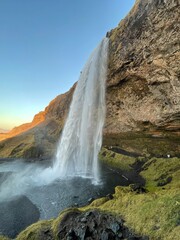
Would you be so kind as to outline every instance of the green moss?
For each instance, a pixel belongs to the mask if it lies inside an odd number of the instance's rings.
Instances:
[[[115,190],[114,198],[110,200],[103,198],[96,200],[82,210],[86,210],[96,208],[102,211],[116,215],[124,218],[128,227],[132,228],[136,233],[149,236],[152,239],[168,239],[179,240],[180,230],[179,224],[180,222],[180,218],[178,214],[180,210],[179,171],[179,158],[153,158],[146,161],[143,166],[140,174],[146,181],[146,186],[149,191],[148,193],[140,194],[131,191],[129,187],[116,187]],[[107,150],[104,159],[110,157],[109,164],[111,161],[111,151]],[[116,166],[122,167],[122,161],[121,156],[118,157],[116,153],[116,159],[120,159]],[[129,161],[129,168],[132,163]],[[102,153],[105,151],[103,148]]]
[[[104,163],[110,166],[112,166],[116,168],[118,168],[122,170],[126,170],[127,171],[132,170],[132,169],[131,165],[135,163],[136,162],[136,158],[123,155],[119,154],[105,148],[102,148],[102,149],[99,155],[99,159]]]
[[[102,197],[104,198],[100,198],[95,200],[90,204],[86,206],[81,208],[82,211],[88,211],[90,209],[94,209],[99,207],[106,202],[110,200],[109,199],[108,197]]]
[[[10,240],[10,238],[0,235],[0,240]]]
[[[66,209],[60,213],[58,217],[54,220],[52,226],[53,236],[54,238],[52,239],[58,239],[56,240],[60,239],[58,237],[58,229],[61,222],[66,215],[72,212],[79,212],[81,211],[76,208],[69,208],[67,209]]]
[[[159,157],[170,155],[175,157],[179,155],[180,149],[180,144],[179,146],[180,138],[180,137],[175,135],[170,135],[169,137],[168,133],[156,133],[153,126],[149,126],[150,123],[148,123],[148,128],[152,128],[152,133],[153,131],[155,136],[156,134],[160,134],[160,137],[154,137],[144,131],[140,132],[134,132],[114,134],[108,134],[104,135],[103,140],[103,145],[106,146],[116,146],[120,147],[120,148],[130,152],[134,152],[144,156]],[[144,128],[145,126],[146,128],[146,123],[140,123],[143,125],[145,124]]]
[[[157,187],[169,188],[172,187],[180,187],[179,176],[180,172],[180,168],[179,163],[180,159],[178,158],[152,158],[145,163],[143,167],[143,171],[139,174],[146,179],[146,186],[149,191],[153,191],[157,190]]]
[[[19,240],[45,240],[46,238],[46,236],[51,235],[52,237],[52,228],[51,230],[53,220],[49,220],[45,221],[40,221],[34,224],[33,224],[27,228],[18,235],[16,239]]]
[[[102,205],[96,204],[91,204],[88,209],[92,209],[96,206],[99,210],[116,215],[121,216],[125,219],[127,226],[132,228],[135,232],[142,235],[146,235],[150,237],[150,239],[166,239],[173,235],[174,239],[178,239],[180,233],[178,226],[180,220],[178,214],[179,209],[180,211],[180,199],[179,195],[176,190],[167,190],[155,193],[137,194],[130,192],[129,187],[116,187],[114,198],[108,201],[102,202]],[[177,232],[173,231],[176,227]]]

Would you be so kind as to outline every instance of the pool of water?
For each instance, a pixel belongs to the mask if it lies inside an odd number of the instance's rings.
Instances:
[[[0,215],[3,216],[0,221],[0,234],[5,234],[13,237],[24,228],[34,222],[40,219],[48,219],[57,217],[60,211],[66,208],[74,206],[84,206],[92,199],[98,198],[114,192],[114,187],[118,185],[128,185],[134,181],[136,173],[131,172],[131,176],[126,176],[121,172],[103,165],[100,166],[101,178],[99,184],[93,184],[91,179],[78,177],[63,179],[56,179],[50,182],[48,173],[44,174],[42,179],[41,172],[47,172],[49,167],[48,164],[32,163],[27,163],[21,160],[17,160],[15,161],[1,161],[0,168]],[[21,212],[20,220],[18,213]],[[32,219],[32,221],[28,220]]]

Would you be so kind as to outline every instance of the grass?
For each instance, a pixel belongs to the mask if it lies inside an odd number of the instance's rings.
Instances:
[[[178,240],[180,232],[179,225],[180,221],[178,213],[180,210],[180,197],[177,190],[167,190],[155,193],[137,194],[133,192],[132,193],[128,187],[116,187],[114,198],[111,200],[105,201],[105,199],[98,199],[93,202],[88,206],[83,208],[83,211],[96,208],[102,211],[111,213],[118,216],[122,216],[125,220],[127,226],[137,233],[145,236],[149,236],[151,240],[152,239],[169,239]]]
[[[117,146],[127,151],[131,152],[135,152],[147,157],[149,156],[154,157],[152,156],[159,157],[166,157],[164,156],[170,155],[174,157],[179,156],[180,148],[179,142],[180,140],[179,136],[173,135],[166,135],[169,133],[162,133],[161,137],[152,137],[151,135],[147,134],[144,132],[132,132],[128,133],[127,131],[127,133],[115,134],[106,134],[103,139],[103,145],[110,146]],[[153,134],[159,134],[157,133],[153,132],[155,133]]]
[[[154,158],[146,159],[139,174],[146,180],[145,188],[148,192],[141,195],[131,191],[130,187],[116,187],[114,197],[111,201],[106,198],[97,199],[88,206],[84,207],[83,211],[96,208],[102,211],[109,212],[124,218],[127,226],[133,229],[137,233],[145,236],[149,236],[150,239],[155,239],[159,240],[168,239],[178,240],[180,235],[180,215],[179,217],[180,209],[180,180],[179,182],[180,171],[179,158],[176,157],[172,158]],[[103,148],[100,154],[101,160],[106,163],[122,169],[130,170],[132,168],[132,164],[140,160],[145,161],[145,159],[131,158],[116,153],[112,159],[112,151]]]
[[[6,140],[5,140],[2,142],[0,142],[0,157],[3,158],[11,157],[16,158],[20,158],[23,156],[23,152],[27,150],[29,148],[34,144],[34,135],[20,135]]]
[[[128,171],[132,170],[132,166],[131,165],[135,163],[137,161],[136,158],[127,156],[121,154],[115,153],[112,151],[105,148],[102,148],[102,149],[99,155],[99,159],[104,163],[108,165],[116,168],[120,168],[120,169]]]
[[[66,209],[60,213],[60,215],[55,219],[40,221],[31,225],[19,234],[16,239],[19,240],[26,240],[24,239],[31,240],[42,240],[55,239],[53,240],[59,239],[58,236],[58,229],[59,225],[64,217],[70,212],[79,211],[78,209],[72,208],[68,208],[70,209]]]
[[[179,163],[180,159],[178,158],[152,158],[145,163],[143,167],[143,171],[141,171],[140,175],[144,178],[146,179],[146,188],[150,191],[156,191],[158,190],[157,186],[169,189],[172,188],[177,188],[177,190],[180,186],[180,182],[178,176],[180,176],[180,167]]]
[[[26,240],[24,239],[33,240],[45,240],[47,235],[51,235],[52,237],[52,232],[51,228],[53,220],[47,220],[43,221],[40,221],[36,223],[33,224],[27,228],[18,235],[16,239],[19,240]]]
[[[4,236],[0,235],[0,240],[11,240],[9,238]]]

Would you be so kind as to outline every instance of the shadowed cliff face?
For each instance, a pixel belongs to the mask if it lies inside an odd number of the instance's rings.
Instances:
[[[119,23],[118,27],[112,30],[107,34],[110,39],[109,60],[106,100],[107,102],[107,114],[104,132],[107,137],[114,133],[124,137],[126,133],[132,135],[137,132],[144,135],[148,134],[162,136],[167,136],[179,135],[180,129],[180,75],[178,63],[179,55],[179,32],[178,19],[180,12],[180,0],[138,0],[135,5],[126,18]],[[75,84],[70,91],[55,98],[43,112],[37,115],[39,120],[22,126],[7,134],[8,137],[14,137],[0,142],[0,157],[24,157],[28,158],[37,157],[49,157],[53,155],[68,111]],[[134,148],[130,142],[123,145],[125,150],[127,145],[133,152]],[[171,151],[179,151],[178,145],[172,150],[173,144],[170,144]]]
[[[139,0],[126,18],[120,22],[117,28],[108,33],[110,40],[109,72],[107,86],[107,116],[105,130],[106,133],[118,133],[132,131],[160,132],[164,131],[179,132],[180,128],[180,82],[179,78],[180,74],[178,60],[180,58],[179,47],[179,32],[178,19],[180,12],[179,1],[175,0]]]

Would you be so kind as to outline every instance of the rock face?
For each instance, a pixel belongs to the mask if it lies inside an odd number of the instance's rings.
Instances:
[[[178,133],[180,130],[180,82],[179,77],[180,75],[178,59],[180,59],[179,46],[179,25],[178,20],[180,15],[179,0],[138,0],[133,8],[126,18],[121,21],[117,28],[108,33],[110,40],[109,72],[107,86],[107,116],[105,130],[106,133],[118,133],[132,131],[160,132],[169,131]]]
[[[174,152],[179,152],[179,148],[177,142],[179,142],[180,124],[180,83],[179,79],[180,73],[178,63],[180,57],[179,48],[179,26],[178,22],[180,11],[180,0],[137,0],[135,5],[126,18],[119,23],[118,27],[107,33],[110,39],[109,60],[107,86],[107,112],[106,123],[104,129],[104,133],[107,138],[113,134],[127,138],[127,134],[132,136],[138,132],[140,135],[165,136],[172,137],[176,136],[176,146],[172,150],[172,144],[168,145],[166,153],[168,153],[170,149]],[[0,142],[0,157],[24,157],[28,158],[44,156],[48,157],[52,155],[55,150],[57,142],[65,120],[75,86],[73,86],[71,90],[65,94],[59,96],[52,101],[45,111],[37,115],[38,121],[33,120],[30,125],[26,124],[8,133],[10,137],[15,136],[15,137]],[[130,142],[119,144],[126,150],[136,151]],[[156,138],[153,144],[156,144]]]

